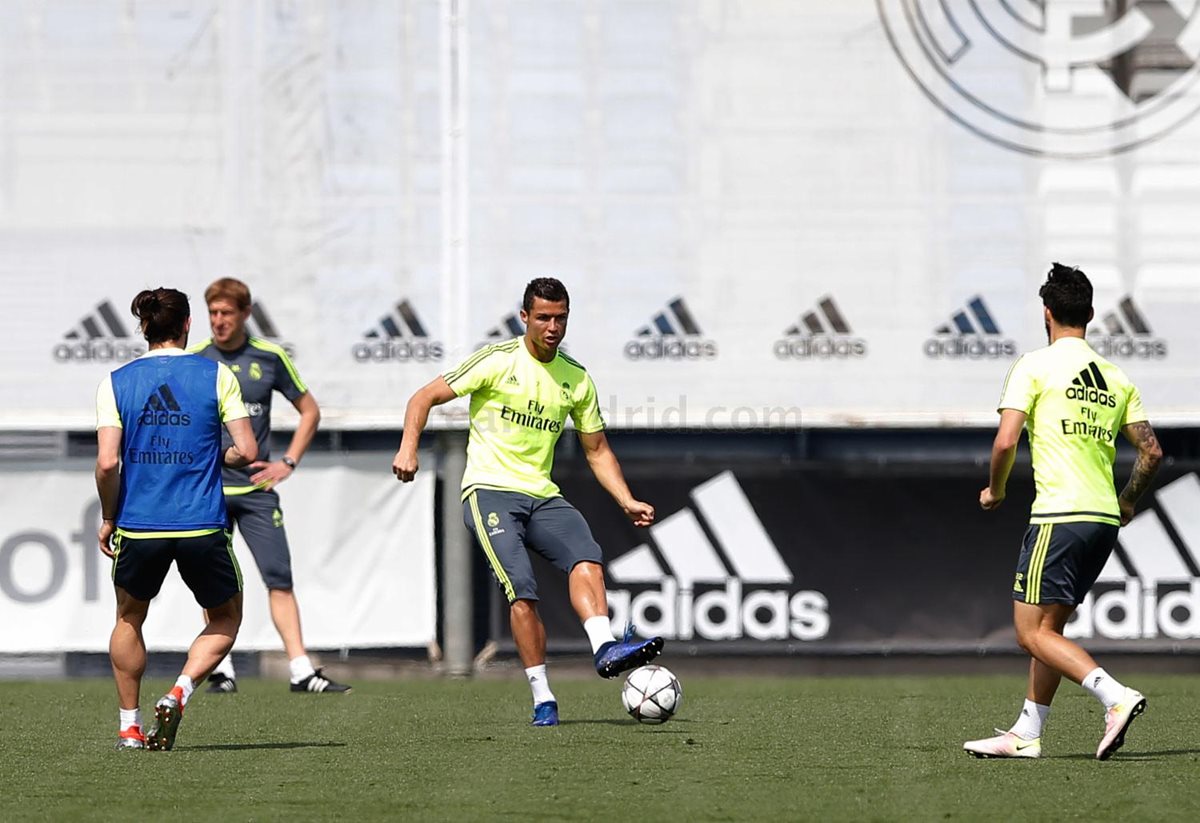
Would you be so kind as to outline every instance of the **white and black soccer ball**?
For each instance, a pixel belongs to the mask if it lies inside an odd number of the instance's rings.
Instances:
[[[680,708],[683,695],[682,687],[678,679],[664,666],[651,664],[640,667],[630,672],[625,681],[622,692],[622,701],[629,714],[640,722],[650,724],[661,724],[671,718]]]

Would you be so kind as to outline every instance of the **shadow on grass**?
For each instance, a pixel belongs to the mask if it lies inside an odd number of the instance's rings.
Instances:
[[[229,744],[216,744],[187,746],[177,750],[181,752],[192,751],[244,751],[267,750],[286,750],[308,748],[331,748],[344,747],[348,744],[340,742],[279,742],[273,743],[263,742],[261,743]]]
[[[1125,751],[1113,755],[1109,762],[1124,761],[1137,761],[1155,759],[1163,757],[1174,757],[1200,754],[1200,749],[1183,749],[1152,751]],[[1057,755],[1045,759],[1095,760],[1094,754],[1081,754]]]
[[[585,719],[561,720],[559,725],[602,725],[635,727],[658,728],[662,727],[666,724],[643,724],[628,718],[620,719],[608,718],[604,719]],[[666,731],[670,732],[680,725],[693,722],[687,719],[671,720],[671,727]],[[683,733],[683,729],[679,729],[673,733]]]

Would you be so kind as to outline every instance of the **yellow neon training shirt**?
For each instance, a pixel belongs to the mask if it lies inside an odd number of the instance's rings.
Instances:
[[[1123,426],[1147,420],[1139,393],[1121,369],[1098,355],[1085,340],[1067,336],[1046,347],[1023,355],[1012,365],[1004,385],[998,410],[1013,409],[1025,413],[1037,493],[1031,509],[1031,524],[1081,521],[1120,524],[1120,513],[1112,474],[1117,439]]]
[[[550,478],[556,444],[568,415],[579,433],[595,433],[604,430],[595,387],[585,368],[560,350],[552,362],[543,363],[532,356],[521,337],[482,348],[442,377],[458,397],[470,394],[470,422],[466,468],[463,480],[464,498],[471,489],[480,487],[522,492],[538,498],[559,496],[559,488]]]

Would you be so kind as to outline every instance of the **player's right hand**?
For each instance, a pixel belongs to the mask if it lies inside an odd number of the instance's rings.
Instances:
[[[409,482],[413,480],[419,468],[416,454],[406,455],[403,450],[399,450],[394,459],[392,465],[393,472],[399,481],[404,482]]]
[[[98,539],[99,547],[103,554],[110,558],[114,557],[115,554],[111,546],[111,538],[115,531],[115,523],[110,520],[103,520],[98,531]]]
[[[1002,496],[996,497],[989,486],[984,488],[981,492],[979,500],[981,508],[986,511],[990,511],[999,507],[1006,497]]]

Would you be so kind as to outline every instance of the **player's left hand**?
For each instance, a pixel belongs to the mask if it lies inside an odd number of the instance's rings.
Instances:
[[[255,470],[250,479],[252,483],[265,489],[269,489],[290,477],[294,470],[281,461],[257,461],[249,465],[250,470]]]
[[[110,558],[114,557],[115,554],[111,546],[111,540],[112,536],[115,532],[115,522],[108,520],[102,521],[98,531],[98,537],[99,547],[103,554]]]
[[[986,511],[994,510],[1000,506],[1006,497],[1002,495],[997,497],[992,493],[990,486],[984,488],[980,494],[979,500],[981,508]]]
[[[655,516],[655,511],[652,505],[637,500],[633,500],[623,508],[626,514],[631,520],[635,526],[642,527],[648,527],[654,522]]]

